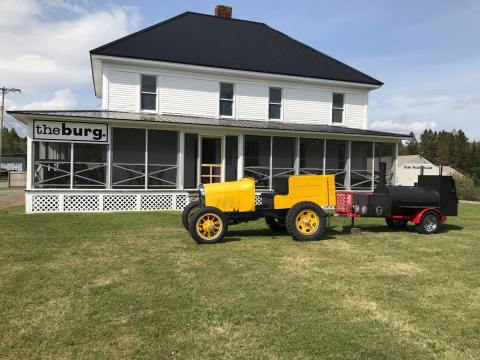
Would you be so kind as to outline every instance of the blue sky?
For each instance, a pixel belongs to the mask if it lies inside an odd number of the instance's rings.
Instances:
[[[411,129],[417,133],[427,127],[438,129],[464,129],[469,137],[480,139],[480,38],[478,34],[478,21],[480,17],[480,1],[309,1],[264,1],[241,0],[222,3],[232,6],[234,18],[261,21],[384,82],[384,86],[370,94],[369,123],[370,128],[408,133]],[[89,50],[126,34],[164,20],[187,10],[211,14],[219,1],[186,0],[136,1],[70,1],[62,0],[24,1],[0,0],[0,13],[4,14],[0,29],[0,53],[11,55],[0,59],[0,84],[22,88],[23,93],[8,96],[8,109],[99,108],[100,100],[94,97],[89,64]],[[9,118],[6,123],[22,132],[22,126]]]

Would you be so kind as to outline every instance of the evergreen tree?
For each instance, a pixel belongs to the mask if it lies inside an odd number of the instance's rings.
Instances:
[[[453,132],[454,140],[454,167],[460,171],[464,171],[468,170],[469,156],[469,148],[468,139],[465,134],[462,130],[458,130]]]
[[[451,165],[453,162],[453,158],[454,152],[453,154],[454,144],[454,138],[451,132],[443,130],[438,133],[438,136],[436,150],[436,156],[435,163],[438,165]]]
[[[2,154],[19,153],[26,153],[26,138],[22,138],[18,136],[18,135],[14,129],[9,130],[9,129],[4,128],[1,133],[2,139]]]
[[[432,131],[431,129],[427,129],[421,134],[420,138],[419,151],[420,155],[431,162],[435,162],[436,157],[437,137],[437,133]]]
[[[418,154],[419,150],[419,145],[417,140],[416,137],[412,131],[409,135],[411,139],[407,144],[405,148],[405,155],[414,155]]]

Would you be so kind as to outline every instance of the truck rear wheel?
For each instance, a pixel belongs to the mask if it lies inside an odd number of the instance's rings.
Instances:
[[[434,211],[426,211],[422,216],[419,223],[415,225],[417,232],[421,233],[422,234],[432,234],[437,233],[440,229],[441,223],[439,215]]]
[[[295,205],[288,211],[286,219],[286,225],[288,233],[292,236],[293,239],[302,241],[315,240],[320,240],[324,235],[326,224],[326,217],[322,208],[315,203],[304,201],[306,202],[301,202]]]
[[[199,206],[199,201],[192,201],[185,207],[182,213],[182,223],[184,227],[188,232],[189,229],[189,224],[192,217],[194,213],[198,210]]]
[[[283,219],[271,216],[268,216],[264,218],[267,225],[272,231],[277,232],[286,232],[286,227],[285,220]]]
[[[408,222],[406,219],[396,218],[386,218],[386,223],[389,228],[394,229],[402,229],[406,227]]]
[[[226,215],[220,210],[214,207],[203,207],[194,212],[189,225],[189,230],[191,235],[196,242],[202,244],[212,244],[221,241],[224,237],[228,229],[228,220]]]

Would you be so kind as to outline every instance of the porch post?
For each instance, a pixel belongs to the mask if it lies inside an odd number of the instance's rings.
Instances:
[[[345,186],[347,190],[351,190],[351,140],[348,140],[347,143],[346,156],[347,154],[346,165],[346,171]]]
[[[392,155],[393,157],[392,166],[393,170],[392,168],[393,173],[391,186],[392,185],[397,185],[397,168],[398,150],[398,143],[397,141],[394,145],[394,150]]]
[[[112,165],[113,151],[112,153],[113,143],[113,139],[112,137],[113,131],[111,126],[108,127],[109,135],[109,143],[107,146],[107,159],[106,180],[106,189],[111,189],[112,187],[112,173],[113,169]]]
[[[373,141],[372,144],[372,174],[371,187],[371,191],[374,191],[375,185],[375,141]]]
[[[322,139],[324,140],[324,144],[323,159],[323,175],[327,174],[326,173],[326,164],[327,148],[327,139]]]
[[[244,134],[240,134],[239,136],[238,134],[238,144],[237,142],[238,149],[237,170],[237,180],[239,180],[244,177]]]
[[[273,136],[270,136],[270,153],[269,172],[269,188],[271,191],[273,184],[273,167],[272,169],[273,163]]]
[[[295,175],[299,175],[300,161],[300,138],[298,137],[295,138],[294,155],[294,173]]]
[[[144,188],[147,189],[148,189],[148,129],[149,128],[145,129],[145,169],[144,167],[145,175],[145,183]]]
[[[177,163],[177,188],[183,190],[184,188],[184,163],[185,141],[185,133],[183,130],[178,132],[178,142]]]
[[[33,124],[31,121],[28,123],[27,136],[27,156],[26,167],[27,177],[26,190],[31,190],[33,187],[34,180],[33,178],[34,170],[33,166],[34,160],[33,161],[34,152],[33,148],[34,144],[32,141],[32,128]]]

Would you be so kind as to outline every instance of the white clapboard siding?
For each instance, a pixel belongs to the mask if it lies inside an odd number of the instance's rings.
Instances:
[[[269,90],[267,85],[249,84],[240,83],[235,85],[236,115],[237,119],[260,120],[266,120],[268,115],[267,116]]]
[[[160,80],[160,110],[164,113],[199,116],[214,117],[218,114],[219,100],[219,82],[209,80],[172,76],[162,76]]]
[[[345,101],[346,105],[346,111],[345,124],[347,127],[358,128],[362,129],[366,128],[367,122],[366,123],[367,111],[367,94],[351,94],[347,93]]]
[[[137,112],[139,109],[139,98],[140,94],[139,77],[139,73],[111,69],[109,72],[108,95],[108,109],[114,111],[120,111]]]
[[[284,88],[284,98],[283,102],[284,106],[283,115],[285,122],[305,123],[316,124],[330,124],[331,118],[331,105],[332,97],[331,92],[317,90],[290,88]]]

